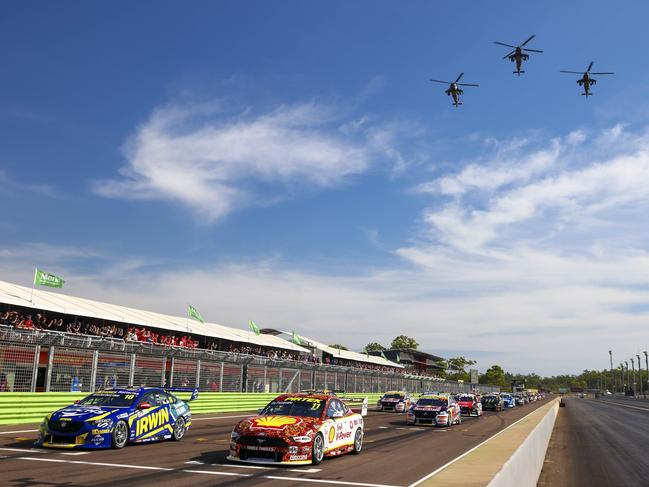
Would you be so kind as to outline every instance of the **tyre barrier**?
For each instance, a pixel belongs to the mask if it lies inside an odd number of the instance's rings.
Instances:
[[[88,393],[69,393],[0,393],[0,424],[38,423],[49,413],[74,403],[74,401],[87,397]],[[250,411],[255,411],[265,406],[280,393],[243,393],[201,392],[196,400],[189,403],[192,414]],[[361,399],[367,397],[370,405],[375,404],[378,400],[381,394],[369,394],[355,393],[343,395],[347,398]],[[189,400],[191,393],[177,393],[178,397],[184,400]]]

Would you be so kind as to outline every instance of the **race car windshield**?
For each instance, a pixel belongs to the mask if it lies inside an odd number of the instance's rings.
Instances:
[[[297,400],[293,400],[273,401],[261,411],[260,415],[277,415],[286,416],[309,417],[319,418],[322,414],[325,406],[325,401],[323,400],[312,398],[297,398]]]
[[[458,400],[464,402],[473,401],[473,397],[471,396],[459,396]]]
[[[92,406],[124,407],[128,407],[132,406],[138,394],[130,393],[132,394],[93,394],[85,398],[78,403],[79,405]]]
[[[384,398],[389,399],[399,399],[403,398],[403,395],[399,394],[388,394],[384,395]]]
[[[447,406],[447,401],[443,399],[420,399],[417,403],[418,406]]]

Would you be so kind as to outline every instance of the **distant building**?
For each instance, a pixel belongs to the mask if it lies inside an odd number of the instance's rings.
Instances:
[[[441,357],[418,350],[414,349],[386,349],[386,350],[374,352],[369,352],[370,355],[379,356],[383,353],[386,359],[404,366],[408,372],[419,375],[440,375],[445,369],[445,359]]]

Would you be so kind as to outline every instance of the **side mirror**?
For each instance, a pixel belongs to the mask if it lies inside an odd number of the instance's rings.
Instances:
[[[137,409],[142,410],[151,408],[151,407],[150,403],[146,402],[144,402],[139,404]]]
[[[80,402],[80,400],[76,400],[75,399],[74,404],[79,404]]]

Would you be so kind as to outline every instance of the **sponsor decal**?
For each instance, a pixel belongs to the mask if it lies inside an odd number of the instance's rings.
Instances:
[[[307,460],[309,456],[305,455],[290,455],[289,457],[289,461],[296,461]]]
[[[97,445],[95,446],[99,446],[103,443],[104,439],[103,436],[99,435],[95,435],[92,440],[93,444]]]
[[[136,436],[140,436],[150,431],[165,425],[169,422],[169,412],[165,407],[159,410],[151,413],[138,419],[136,426]]]
[[[286,416],[262,416],[251,420],[252,425],[256,427],[262,428],[277,429],[282,429],[288,425],[292,425],[298,423],[298,418]]]
[[[329,443],[331,443],[335,440],[336,432],[334,427],[332,426],[329,431],[328,437]]]
[[[335,441],[340,441],[345,440],[351,438],[351,431],[347,432],[338,432],[335,438],[337,440]]]

